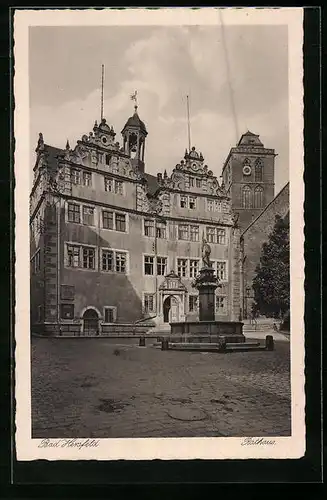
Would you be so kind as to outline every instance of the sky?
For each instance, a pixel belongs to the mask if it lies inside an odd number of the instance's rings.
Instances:
[[[46,143],[63,149],[68,139],[72,148],[81,137],[91,131],[95,120],[100,120],[101,64],[105,64],[104,93],[104,116],[116,132],[116,140],[121,141],[121,129],[134,110],[130,95],[137,89],[139,117],[145,122],[148,133],[145,153],[146,171],[154,175],[167,169],[168,175],[183,156],[188,143],[186,95],[189,95],[190,111],[191,146],[202,152],[205,162],[217,177],[230,150],[247,130],[259,135],[265,146],[274,149],[277,154],[275,165],[275,193],[279,191],[288,180],[289,147],[288,110],[288,61],[287,26],[250,25],[242,26],[195,26],[29,27],[30,132],[30,156],[31,170],[34,165],[38,133],[42,132]]]

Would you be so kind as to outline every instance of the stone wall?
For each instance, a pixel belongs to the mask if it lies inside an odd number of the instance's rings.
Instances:
[[[241,235],[241,243],[243,263],[243,281],[242,285],[243,293],[243,307],[245,315],[250,312],[253,299],[252,281],[255,275],[255,271],[256,267],[259,262],[263,243],[268,240],[269,235],[273,229],[275,222],[275,216],[279,215],[284,218],[289,212],[289,182],[284,187],[273,200],[265,209],[258,218],[253,221]],[[250,289],[249,297],[246,299],[246,289],[248,286]]]

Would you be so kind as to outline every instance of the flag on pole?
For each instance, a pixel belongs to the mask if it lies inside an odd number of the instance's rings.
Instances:
[[[137,101],[137,91],[135,91],[133,95],[132,93],[130,97],[131,99],[132,100]]]

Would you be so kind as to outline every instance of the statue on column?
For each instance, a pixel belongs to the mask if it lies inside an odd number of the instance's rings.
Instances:
[[[202,258],[203,266],[208,268],[212,267],[210,259],[211,249],[210,245],[209,245],[204,237],[203,236],[202,243]]]

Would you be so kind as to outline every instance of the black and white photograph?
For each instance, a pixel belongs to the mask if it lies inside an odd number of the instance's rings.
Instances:
[[[296,458],[304,455],[304,327],[302,73],[302,9],[163,8],[156,11],[134,9],[16,11],[14,25],[15,53],[15,92],[16,262],[16,350],[17,454],[23,460],[37,459],[246,458]]]

